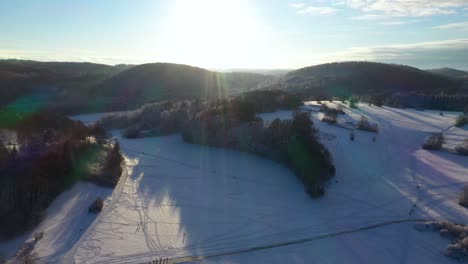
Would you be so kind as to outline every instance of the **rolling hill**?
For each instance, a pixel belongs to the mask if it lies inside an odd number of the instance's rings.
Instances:
[[[468,93],[468,81],[453,77],[461,75],[458,71],[446,69],[441,70],[425,71],[408,66],[368,62],[347,62],[316,65],[289,72],[283,76],[276,76],[247,72],[217,72],[186,65],[166,63],[154,63],[138,65],[119,65],[113,66],[89,63],[51,62],[44,62],[13,60],[0,60],[0,106],[29,104],[33,102],[43,108],[69,114],[74,113],[97,112],[138,108],[141,104],[174,99],[218,98],[257,89],[279,89],[290,92],[302,94],[306,97],[329,96],[345,97],[352,95],[362,95],[366,96],[379,95],[409,94],[414,93],[429,95]]]
[[[260,74],[240,72],[224,73],[210,71],[200,68],[177,64],[163,63],[142,64],[137,66],[129,65],[119,65],[113,66],[89,63],[49,62],[44,62],[13,60],[2,60],[0,64],[0,105],[5,105],[26,98],[36,98],[38,94],[47,94],[47,101],[40,103],[50,109],[67,113],[78,113],[111,110],[119,110],[139,107],[141,104],[171,99],[192,99],[206,97],[217,98],[254,89],[260,84],[272,76]]]
[[[426,70],[429,72],[444,76],[454,78],[460,78],[468,80],[468,72],[451,68],[442,68],[438,69],[434,69]]]
[[[0,104],[4,104],[32,94],[43,93],[66,96],[70,98],[86,92],[87,90],[113,75],[130,67],[129,65],[122,65],[112,66],[100,64],[88,63],[58,62],[43,62],[19,60],[0,60]]]
[[[225,73],[215,72],[200,68],[180,64],[162,63],[152,63],[137,66],[122,72],[103,82],[92,93],[99,97],[113,97],[118,100],[122,104],[126,104],[131,107],[135,107],[145,103],[173,99],[217,98],[254,89],[261,82],[267,80],[270,76],[258,74],[237,72],[231,73]]]
[[[341,62],[312,66],[300,69],[290,72],[277,82],[264,87],[267,88],[277,88],[292,92],[300,93],[309,96],[348,96],[353,94],[362,95],[368,95],[388,93],[415,93],[430,94],[451,93],[468,92],[462,81],[454,78],[443,76],[411,67],[400,65],[369,62]]]

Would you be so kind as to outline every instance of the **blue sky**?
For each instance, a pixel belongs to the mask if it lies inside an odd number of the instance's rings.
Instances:
[[[176,62],[214,69],[245,68],[295,68],[333,61],[364,60],[406,64],[422,68],[451,67],[468,70],[468,0],[312,0],[306,1],[260,0],[138,0],[85,0],[79,1],[59,0],[1,0],[0,5],[0,58],[14,58],[53,61],[89,61],[109,64],[159,62]]]

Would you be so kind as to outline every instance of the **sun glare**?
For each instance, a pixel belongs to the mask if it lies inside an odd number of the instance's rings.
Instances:
[[[262,49],[266,43],[266,36],[255,14],[254,9],[248,1],[242,0],[233,1],[207,0],[194,1],[190,0],[175,0],[169,10],[169,16],[161,26],[163,39],[159,46],[158,55],[166,61],[184,63],[208,68],[243,67],[254,67],[259,65],[246,65],[245,61],[261,61],[265,55]]]

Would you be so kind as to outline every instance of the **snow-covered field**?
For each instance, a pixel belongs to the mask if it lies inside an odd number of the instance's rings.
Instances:
[[[456,201],[464,183],[468,182],[468,158],[455,155],[446,151],[426,151],[419,148],[427,135],[445,130],[448,136],[447,149],[468,136],[468,129],[452,128],[456,113],[446,113],[441,117],[438,112],[359,105],[360,109],[346,109],[347,114],[340,122],[355,122],[362,115],[379,124],[380,132],[376,137],[376,142],[371,141],[374,134],[357,130],[355,142],[349,140],[350,130],[320,122],[321,112],[312,112],[314,124],[319,128],[322,141],[329,149],[334,157],[337,174],[327,187],[325,197],[313,200],[305,193],[301,184],[290,170],[279,164],[247,153],[187,144],[177,135],[156,138],[130,139],[119,138],[126,160],[128,175],[121,194],[113,195],[113,200],[85,233],[73,241],[79,241],[61,256],[63,261],[81,263],[145,263],[152,259],[168,257],[177,261],[182,257],[201,256],[265,246],[352,230],[389,221],[409,219],[445,219],[468,224],[468,210],[459,206]],[[195,261],[197,263],[453,263],[440,253],[449,242],[434,233],[421,233],[414,230],[413,223],[399,223],[292,245]],[[280,111],[261,115],[267,121],[276,118],[290,118],[291,111]],[[65,223],[53,222],[49,216],[42,226],[53,225],[74,233],[76,228]],[[65,252],[56,248],[59,242],[43,239],[43,251]],[[63,213],[68,204],[57,210]],[[58,200],[67,199],[64,193]],[[53,262],[54,258],[44,258]]]

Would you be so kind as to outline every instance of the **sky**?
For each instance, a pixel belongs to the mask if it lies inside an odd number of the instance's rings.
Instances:
[[[335,61],[363,60],[412,65],[424,69],[446,67],[468,70],[468,0],[227,0],[61,0],[1,0],[0,5],[0,58],[28,59],[46,61],[85,61],[108,64],[136,64],[156,62],[169,62],[187,64],[212,69],[291,69]]]

